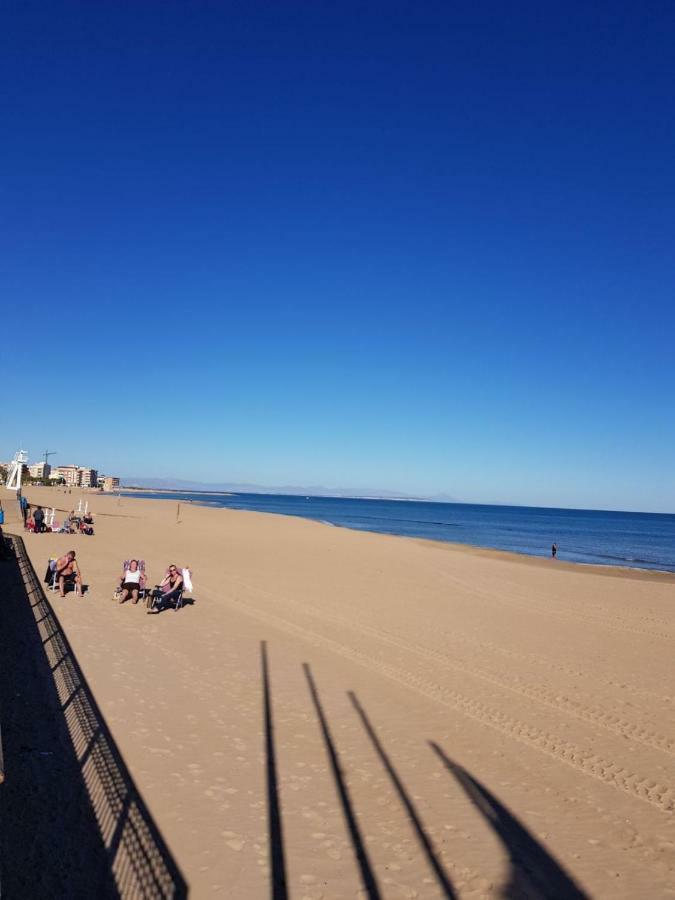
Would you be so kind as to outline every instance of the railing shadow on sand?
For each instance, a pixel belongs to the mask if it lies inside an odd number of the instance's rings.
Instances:
[[[508,854],[509,868],[507,880],[500,890],[500,896],[512,900],[528,897],[539,900],[588,900],[588,896],[550,852],[542,846],[508,808],[464,768],[451,760],[436,742],[428,741],[428,747],[457,781],[466,796],[481,813]],[[318,722],[362,885],[362,893],[371,900],[378,900],[382,895],[359,825],[359,821],[347,783],[347,767],[338,752],[310,665],[304,662],[302,667]],[[270,900],[287,900],[286,862],[283,838],[281,793],[276,761],[275,740],[272,719],[272,695],[267,643],[261,641],[263,703],[265,732],[265,754],[268,776],[268,802],[269,852],[272,862]],[[457,896],[442,856],[424,825],[420,815],[365,709],[354,692],[348,691],[347,696],[379,760],[390,780],[437,883],[436,890],[449,900]]]
[[[430,741],[429,745],[445,767],[454,777],[469,799],[484,817],[500,840],[508,853],[510,862],[509,880],[503,889],[503,896],[509,900],[525,897],[542,898],[559,898],[563,900],[588,900],[587,896],[560,864],[532,835],[508,808],[503,804],[480,782],[461,766],[449,758],[437,743]]]
[[[91,876],[100,887],[96,895],[126,898],[163,898],[178,900],[188,897],[188,886],[139,792],[114,740],[70,645],[27,555],[23,541],[19,536],[10,536],[15,558],[23,594],[18,600],[30,607],[31,615],[22,620],[23,651],[32,654],[34,664],[41,672],[40,690],[58,697],[52,708],[61,710],[59,724],[71,745],[77,765],[67,768],[73,781],[72,791],[78,811],[78,827],[97,831],[96,853],[88,857],[86,864],[100,869]],[[10,761],[5,757],[7,782],[11,779]],[[58,828],[59,816],[54,815],[54,828]]]

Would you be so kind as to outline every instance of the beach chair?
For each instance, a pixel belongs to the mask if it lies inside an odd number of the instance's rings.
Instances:
[[[56,591],[59,587],[57,580],[57,565],[58,557],[49,557],[48,565],[44,580],[46,584],[48,584],[50,591]],[[65,587],[74,585],[77,593],[76,577],[73,573],[69,575],[65,576]]]
[[[48,564],[44,579],[45,584],[48,584],[49,590],[54,591],[56,588],[56,567],[57,557],[49,557]]]
[[[171,602],[175,611],[178,611],[184,604],[184,594],[192,592],[193,588],[191,568],[186,567],[177,567],[183,578],[183,582],[177,597]],[[156,585],[154,589],[147,596],[146,606],[149,611],[158,608],[162,592],[160,585]],[[165,573],[165,578],[169,573],[168,568]]]
[[[145,600],[151,591],[146,585],[145,561],[141,559],[137,560],[138,565],[138,569],[141,573],[141,578],[139,584],[139,589],[138,600]],[[130,567],[131,560],[125,560],[123,563],[123,572],[126,574]],[[121,595],[121,586],[120,584],[119,591]]]

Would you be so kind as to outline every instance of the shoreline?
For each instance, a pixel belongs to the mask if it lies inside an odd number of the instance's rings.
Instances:
[[[452,548],[482,556],[504,559],[524,564],[543,566],[549,565],[563,570],[587,572],[617,578],[631,578],[635,580],[649,580],[675,584],[675,573],[667,570],[616,564],[588,563],[544,556],[462,542],[431,538],[425,538],[391,532],[356,528],[308,516],[287,513],[246,509],[235,509],[225,506],[219,508],[233,512],[241,512],[303,520],[327,527],[344,529],[351,532],[380,535],[395,538],[420,542],[424,545],[435,545],[440,549]],[[181,491],[153,491],[142,489],[148,493],[201,493]],[[212,509],[217,508],[196,501],[190,505]],[[129,499],[141,500],[146,499],[157,499],[133,495]],[[238,496],[234,494],[220,493],[219,496]]]

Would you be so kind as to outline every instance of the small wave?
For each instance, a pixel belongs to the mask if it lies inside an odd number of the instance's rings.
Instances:
[[[656,559],[650,559],[639,557],[609,554],[598,552],[592,552],[580,550],[569,550],[573,555],[582,556],[594,559],[605,559],[625,563],[636,563],[644,565],[651,565],[655,566],[660,565],[673,565],[673,561],[668,561]]]
[[[460,524],[440,521],[430,520],[405,519],[399,518],[385,519],[379,516],[360,515],[351,513],[344,517],[350,521],[377,521],[389,528],[394,527],[399,524],[409,524],[458,528],[462,527]]]

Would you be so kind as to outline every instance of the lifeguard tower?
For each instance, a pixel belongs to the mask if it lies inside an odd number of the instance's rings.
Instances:
[[[18,450],[15,455],[9,466],[6,485],[7,490],[18,492],[21,487],[21,479],[23,467],[28,461],[28,453],[24,450]]]

